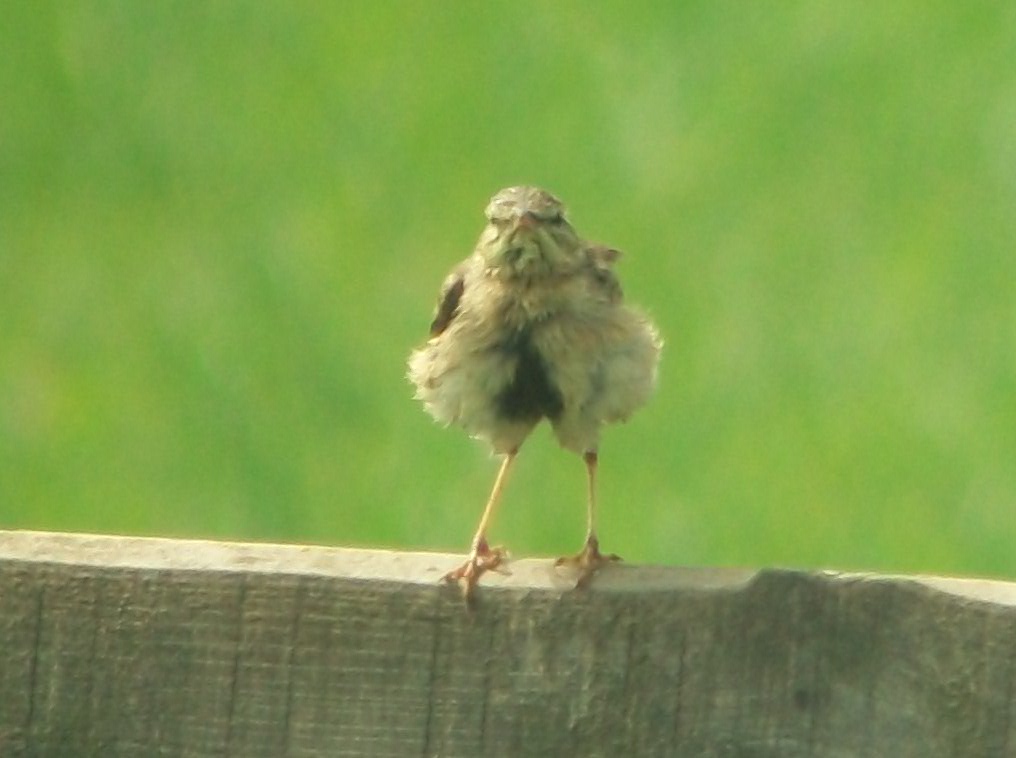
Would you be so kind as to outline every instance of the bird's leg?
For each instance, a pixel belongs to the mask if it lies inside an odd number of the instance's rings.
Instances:
[[[588,450],[583,456],[586,464],[588,489],[587,500],[587,534],[585,543],[581,551],[574,556],[558,558],[556,562],[556,566],[568,565],[577,568],[580,572],[577,584],[580,588],[586,586],[597,570],[604,565],[621,560],[619,556],[612,554],[602,554],[599,549],[599,543],[596,533],[596,476],[598,460],[598,453],[594,450]]]
[[[510,470],[518,451],[514,449],[506,454],[499,470],[473,540],[468,558],[461,566],[446,574],[442,580],[451,583],[461,581],[463,594],[469,602],[473,589],[485,571],[496,568],[506,558],[506,551],[500,547],[491,548],[488,544],[486,538],[487,529],[499,502]]]

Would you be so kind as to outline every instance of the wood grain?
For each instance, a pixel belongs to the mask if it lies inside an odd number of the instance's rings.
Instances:
[[[0,531],[0,755],[5,756],[657,756],[1003,756],[1016,754],[1016,584],[975,580],[772,570],[699,569],[622,566],[604,572],[588,591],[572,591],[570,578],[543,559],[512,562],[510,575],[485,575],[475,611],[467,613],[456,590],[437,582],[462,556],[291,546]]]

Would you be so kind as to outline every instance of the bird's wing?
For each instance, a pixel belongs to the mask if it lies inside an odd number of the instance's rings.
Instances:
[[[618,250],[604,245],[594,244],[585,248],[588,269],[591,273],[594,286],[611,302],[620,302],[623,297],[622,289],[619,281],[612,269],[613,264],[619,259],[622,253]]]
[[[450,273],[442,285],[434,317],[430,327],[430,338],[436,337],[443,333],[451,323],[457,312],[460,299],[464,289],[464,266],[459,266]]]

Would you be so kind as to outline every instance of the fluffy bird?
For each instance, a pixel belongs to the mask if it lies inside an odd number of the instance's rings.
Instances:
[[[558,559],[557,564],[577,567],[581,586],[603,565],[619,558],[601,553],[596,531],[596,480],[600,432],[604,424],[623,421],[648,400],[654,388],[662,340],[647,316],[623,302],[622,289],[612,267],[621,254],[616,249],[583,241],[565,217],[562,203],[547,190],[522,185],[497,192],[485,210],[487,222],[472,255],[455,267],[444,281],[427,343],[410,354],[408,376],[427,411],[439,422],[458,425],[470,435],[488,443],[503,459],[464,564],[444,576],[447,582],[460,582],[467,601],[482,574],[505,561],[506,551],[488,545],[487,532],[520,447],[537,424],[547,418],[561,446],[582,456],[587,470],[587,534],[583,548],[576,556]]]

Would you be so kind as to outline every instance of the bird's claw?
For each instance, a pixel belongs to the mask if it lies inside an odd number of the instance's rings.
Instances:
[[[623,560],[620,556],[613,554],[604,554],[600,552],[598,538],[591,533],[587,538],[582,550],[577,555],[558,558],[555,562],[555,567],[568,566],[579,570],[579,576],[576,584],[577,588],[585,588],[596,572],[602,567]]]
[[[443,575],[443,581],[449,583],[461,583],[463,596],[468,603],[471,599],[473,590],[480,578],[486,571],[498,568],[509,557],[507,552],[502,546],[490,547],[484,538],[476,541],[466,561],[462,565]]]

